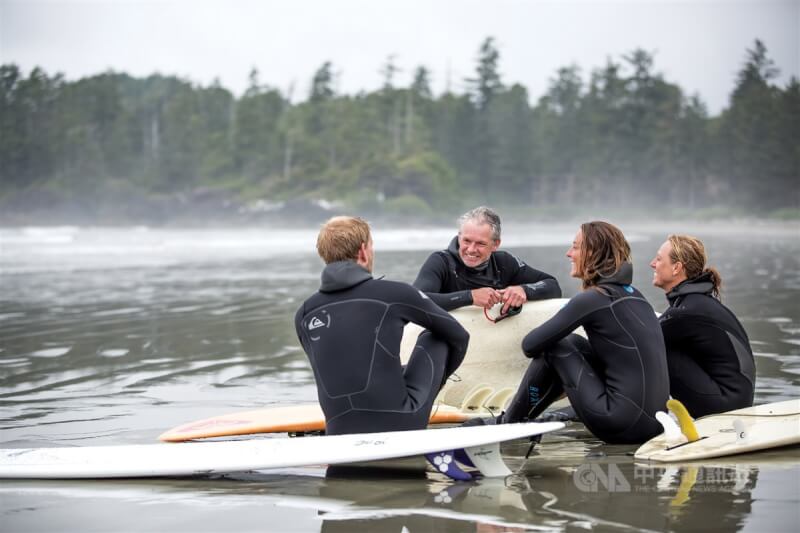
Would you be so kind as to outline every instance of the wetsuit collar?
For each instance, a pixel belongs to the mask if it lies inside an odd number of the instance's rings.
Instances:
[[[321,281],[320,292],[334,292],[350,288],[370,279],[372,279],[372,275],[365,269],[353,261],[341,261],[328,264],[323,270],[321,276]]]
[[[607,277],[600,275],[600,280],[596,283],[599,285],[608,284],[629,285],[632,283],[633,275],[633,268],[631,262],[624,262],[616,272]]]
[[[679,298],[688,294],[704,294],[708,295],[712,294],[714,286],[712,281],[710,279],[710,273],[704,273],[695,278],[685,280],[672,289],[666,296],[671,306]]]
[[[476,267],[470,267],[463,263],[463,261],[459,253],[459,248],[458,235],[452,239],[447,250],[466,269],[468,273],[475,274],[484,274],[491,261],[491,254],[489,259]]]

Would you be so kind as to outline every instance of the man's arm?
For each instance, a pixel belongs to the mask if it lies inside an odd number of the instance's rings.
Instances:
[[[409,290],[408,296],[402,298],[406,304],[404,314],[404,319],[423,327],[439,339],[447,343],[451,349],[448,357],[447,374],[452,373],[461,363],[466,353],[469,341],[469,333],[454,317],[437,305],[423,292],[407,286]]]
[[[445,280],[447,275],[447,265],[445,260],[437,253],[433,253],[428,258],[421,268],[416,279],[413,284],[414,287],[423,292],[435,303],[443,309],[448,311],[473,304],[472,291],[466,290],[451,292],[443,292]]]
[[[306,340],[305,328],[303,326],[303,321],[305,317],[305,303],[303,303],[298,309],[295,314],[294,320],[295,328],[296,333],[299,341],[304,350],[308,353],[308,352],[305,340]]]

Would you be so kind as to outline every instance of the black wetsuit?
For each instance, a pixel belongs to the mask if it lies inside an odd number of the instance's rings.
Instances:
[[[296,313],[295,324],[299,339],[310,360],[316,380],[319,400],[326,419],[326,434],[335,434],[420,429],[426,428],[433,401],[445,380],[460,364],[467,349],[469,334],[453,317],[436,305],[425,295],[408,284],[373,278],[369,272],[351,260],[328,264],[323,271],[320,290],[303,303]],[[419,336],[414,350],[405,368],[401,366],[399,349],[404,327],[409,321],[426,328]]]
[[[752,406],[756,373],[754,359],[746,332],[733,313],[711,295],[713,287],[708,275],[704,274],[693,280],[685,280],[666,295],[670,305],[660,317],[660,321],[666,346],[670,380],[670,394],[684,404],[692,416],[696,417]]]
[[[552,276],[531,267],[510,253],[503,251],[494,251],[488,261],[478,268],[472,268],[465,265],[459,256],[458,247],[458,238],[454,237],[447,250],[432,253],[423,265],[413,285],[425,293],[446,311],[473,304],[471,290],[480,288],[489,287],[500,290],[510,286],[520,285],[524,288],[528,301],[561,297],[561,290],[557,280]]]
[[[573,297],[554,317],[530,332],[523,340],[522,347],[524,354],[533,359],[516,394],[502,418],[505,423],[535,418],[551,403],[566,393],[579,418],[594,435],[608,443],[642,443],[663,431],[654,416],[657,411],[665,410],[669,392],[665,348],[658,320],[653,309],[640,292],[631,286],[632,266],[627,262],[615,275]],[[570,333],[579,326],[583,326],[589,340]]]

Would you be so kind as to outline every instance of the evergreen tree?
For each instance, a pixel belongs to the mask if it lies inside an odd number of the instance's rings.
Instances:
[[[536,165],[540,173],[540,177],[532,192],[533,197],[545,204],[567,202],[575,198],[578,190],[582,187],[578,179],[578,162],[581,156],[582,135],[580,117],[582,102],[583,84],[578,66],[574,65],[557,70],[557,78],[552,79],[545,95],[540,99],[535,112],[537,131],[535,137],[540,147],[540,159]]]
[[[496,141],[492,134],[490,112],[491,104],[502,89],[502,85],[498,68],[499,64],[499,52],[496,48],[492,37],[487,37],[481,45],[479,51],[476,68],[476,77],[466,80],[471,87],[470,94],[475,107],[475,111],[472,121],[473,125],[472,129],[473,133],[471,152],[473,156],[471,163],[477,171],[477,177],[479,181],[481,193],[484,199],[489,200],[492,192],[491,182],[495,177],[496,168],[498,157]]]
[[[581,107],[583,112],[582,127],[586,141],[582,151],[578,173],[587,177],[584,181],[583,202],[594,206],[603,205],[613,200],[614,190],[619,187],[624,187],[623,177],[629,174],[630,162],[626,161],[625,145],[626,139],[624,112],[628,94],[625,80],[622,76],[622,66],[609,59],[604,67],[592,73],[587,93],[582,99]]]
[[[493,99],[502,89],[502,84],[499,72],[499,60],[500,56],[492,37],[487,37],[480,46],[476,68],[476,78],[470,78],[466,80],[471,88],[470,92],[476,107],[480,110],[486,109],[490,104]]]
[[[236,170],[246,183],[258,186],[264,192],[268,191],[270,184],[282,177],[284,169],[284,136],[281,127],[287,103],[277,90],[264,88],[256,84],[251,85],[236,105],[233,139],[234,162]]]
[[[512,202],[528,193],[532,172],[532,161],[531,146],[533,141],[532,132],[532,114],[528,101],[529,97],[526,89],[516,83],[507,91],[502,92],[494,97],[488,109],[488,134],[494,141],[494,151],[490,154],[491,182],[491,193],[487,200],[494,202]]]
[[[721,116],[719,164],[720,172],[730,184],[729,192],[739,205],[752,205],[759,208],[773,208],[798,205],[796,187],[798,175],[792,169],[792,149],[787,150],[787,143],[781,136],[788,131],[781,131],[783,92],[769,82],[778,75],[778,71],[769,57],[765,46],[760,40],[756,40],[752,49],[747,50],[745,62],[737,76],[737,84],[732,94],[730,106]],[[796,144],[797,136],[791,137]]]
[[[26,79],[16,66],[10,65],[2,67],[2,108],[0,108],[0,123],[3,129],[0,145],[0,169],[3,185],[8,184],[14,188],[23,188],[36,183],[43,183],[58,176],[61,126],[58,120],[58,99],[65,82],[61,75],[50,77],[40,68],[34,68]]]

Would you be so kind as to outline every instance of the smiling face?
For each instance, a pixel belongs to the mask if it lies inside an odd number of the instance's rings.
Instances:
[[[673,261],[671,257],[672,251],[672,246],[668,239],[661,245],[650,265],[653,270],[653,285],[662,289],[667,292],[686,279],[685,271],[682,263]]]
[[[572,277],[581,278],[581,273],[579,272],[581,255],[581,248],[583,240],[583,235],[581,230],[579,229],[575,236],[571,246],[565,255],[570,259],[571,270],[570,268],[570,276]]]
[[[491,254],[499,248],[500,240],[492,239],[492,227],[488,224],[480,223],[470,220],[463,222],[458,236],[459,250],[459,255],[466,266],[473,268],[480,266],[488,260]]]

